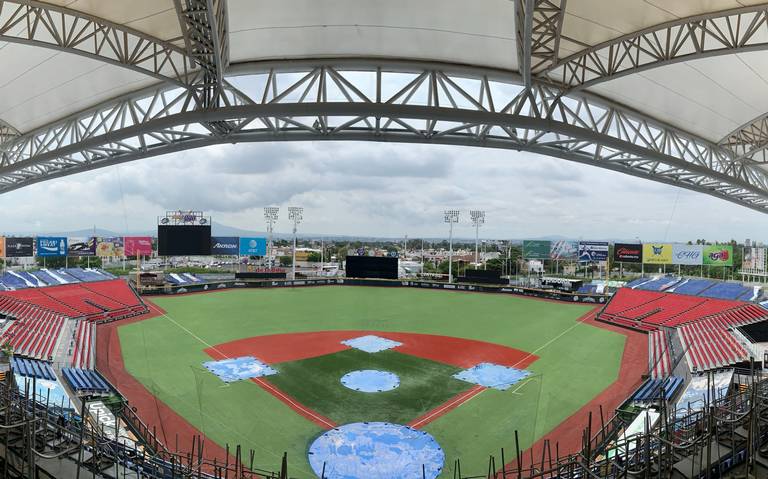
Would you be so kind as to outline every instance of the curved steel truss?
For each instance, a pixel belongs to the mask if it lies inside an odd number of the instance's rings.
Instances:
[[[583,50],[564,59],[545,70],[541,76],[575,89],[585,88],[609,80],[657,67],[704,57],[768,49],[768,4],[759,5],[684,18],[638,31]]]
[[[440,64],[341,60],[321,62],[289,62],[235,65],[221,91],[218,108],[205,108],[188,89],[162,86],[109,102],[60,122],[26,134],[6,145],[7,153],[0,165],[0,193],[44,180],[155,155],[221,143],[294,140],[367,140],[478,146],[534,152],[631,174],[699,191],[762,211],[768,211],[768,179],[761,168],[751,163],[734,161],[731,151],[594,96],[582,93],[565,96],[557,88],[537,83],[525,90],[519,76],[508,72]],[[210,128],[211,124],[224,124],[227,128]]]
[[[191,74],[198,66],[188,55],[184,49],[124,26],[62,7],[31,0],[0,0],[0,41],[25,44],[62,51],[91,58],[136,71],[174,84],[186,85],[196,80]]]
[[[747,159],[764,163],[768,162],[768,114],[764,114],[746,123],[724,137],[719,143],[725,147],[729,148],[739,159]]]

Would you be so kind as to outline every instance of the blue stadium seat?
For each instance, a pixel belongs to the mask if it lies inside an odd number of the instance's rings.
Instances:
[[[701,293],[700,296],[722,299],[736,300],[748,293],[751,295],[752,289],[737,283],[720,282],[715,284]]]

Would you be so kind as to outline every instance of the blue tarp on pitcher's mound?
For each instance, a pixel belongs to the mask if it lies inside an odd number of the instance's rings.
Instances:
[[[337,427],[323,434],[312,443],[309,452],[309,462],[317,476],[332,479],[434,479],[441,473],[445,458],[444,451],[430,434],[406,426],[380,422],[353,423]]]
[[[389,391],[397,388],[400,384],[400,378],[395,374],[390,372],[375,370],[358,370],[345,374],[341,379],[341,383],[347,388],[362,392],[371,393]]]

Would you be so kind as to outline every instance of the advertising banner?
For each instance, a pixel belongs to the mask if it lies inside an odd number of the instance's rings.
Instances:
[[[766,248],[762,247],[746,247],[744,250],[744,254],[742,268],[754,271],[763,272],[766,270]]]
[[[230,256],[237,256],[239,253],[239,237],[231,237],[211,236],[211,255]]]
[[[67,255],[68,248],[67,237],[36,237],[36,256],[41,257],[59,257]]]
[[[643,262],[646,264],[672,264],[673,249],[673,245],[668,243],[645,243],[643,246]]]
[[[0,258],[4,258],[5,256],[5,237],[0,236]]]
[[[701,245],[673,244],[672,257],[673,264],[682,265],[702,265],[703,259],[703,246]]]
[[[127,235],[124,239],[124,248],[125,256],[129,257],[142,256],[151,256],[153,251],[152,242],[152,238],[148,236],[136,237],[129,237]]]
[[[96,237],[72,237],[68,239],[68,256],[78,257],[95,256],[96,254]]]
[[[246,237],[241,237],[239,241],[239,254],[242,256],[266,256],[266,238]]]
[[[616,243],[614,246],[613,262],[634,263],[641,263],[643,258],[642,254],[643,248],[642,244],[636,243]]]
[[[100,257],[124,257],[124,242],[122,237],[100,237],[96,239],[96,255]]]
[[[608,242],[579,242],[578,249],[578,258],[580,263],[601,262],[607,261],[609,253],[609,246]]]
[[[703,264],[711,266],[733,266],[733,245],[722,245],[716,244],[714,245],[707,245],[703,247]]]
[[[544,260],[550,258],[551,243],[550,241],[534,240],[523,240],[523,258],[528,259],[535,259]]]
[[[34,255],[34,239],[30,237],[5,237],[5,257],[11,258],[22,257],[30,257]]]
[[[561,240],[551,242],[550,255],[550,259],[559,261],[566,260],[574,260],[577,258],[578,248],[578,242],[574,241]]]

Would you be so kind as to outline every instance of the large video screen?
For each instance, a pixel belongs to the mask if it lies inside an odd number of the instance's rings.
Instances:
[[[356,256],[347,256],[345,269],[346,273],[346,277],[357,278],[398,279],[398,258],[384,257]]]
[[[187,225],[181,226],[158,225],[158,254],[161,256],[203,256],[211,254],[211,225],[200,226],[196,225],[191,226]]]

